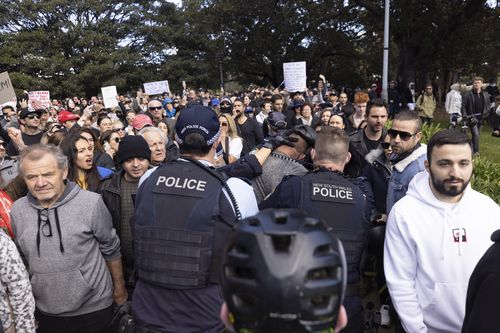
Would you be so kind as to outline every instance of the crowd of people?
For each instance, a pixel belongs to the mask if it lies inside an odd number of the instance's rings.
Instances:
[[[3,106],[0,133],[0,241],[2,254],[0,300],[1,332],[112,332],[117,320],[125,319],[125,328],[137,333],[170,333],[221,332],[228,328],[243,332],[325,332],[336,326],[347,332],[366,332],[366,318],[362,303],[364,272],[375,271],[377,288],[383,290],[379,302],[394,309],[393,327],[410,332],[460,332],[465,318],[469,333],[485,318],[476,309],[482,298],[467,294],[467,286],[475,266],[491,244],[489,236],[500,227],[500,208],[494,201],[470,188],[473,154],[478,152],[478,128],[491,99],[482,89],[482,78],[475,78],[473,91],[460,101],[446,102],[450,109],[460,106],[460,116],[474,116],[478,122],[470,123],[472,143],[463,132],[450,129],[436,133],[427,145],[421,142],[423,124],[431,121],[436,104],[431,85],[407,103],[380,100],[377,84],[366,91],[337,91],[321,80],[317,88],[302,93],[259,88],[222,97],[204,91],[187,90],[181,94],[118,96],[118,108],[106,108],[99,97],[53,100],[48,108],[29,107],[27,101]]]

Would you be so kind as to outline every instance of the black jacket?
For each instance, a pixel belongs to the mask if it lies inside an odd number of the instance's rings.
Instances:
[[[498,282],[500,278],[500,230],[496,230],[491,236],[491,240],[495,242],[487,251],[479,261],[474,270],[469,281],[466,302],[466,311],[462,329],[462,333],[491,332],[500,332],[500,318],[498,315],[498,310],[500,306],[500,285]]]
[[[471,115],[475,113],[473,93],[472,91],[467,93],[462,97],[462,104],[461,111],[463,116],[467,115]],[[488,113],[490,108],[490,104],[489,95],[486,91],[482,91],[481,94],[480,94],[483,100],[483,108],[482,113],[481,115],[477,115],[478,118],[485,117]]]
[[[112,216],[113,226],[116,230],[120,239],[121,237],[121,210],[121,184],[122,178],[124,171],[122,170],[116,173],[111,177],[105,180],[102,185],[101,195],[106,206],[110,212]]]

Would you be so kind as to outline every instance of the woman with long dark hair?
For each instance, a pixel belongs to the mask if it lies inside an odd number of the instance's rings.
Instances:
[[[62,143],[61,147],[64,153],[68,158],[68,179],[73,181],[79,185],[83,189],[99,193],[101,181],[112,175],[114,173],[109,169],[96,166],[93,160],[94,152],[94,145],[85,137],[81,135],[71,135]]]

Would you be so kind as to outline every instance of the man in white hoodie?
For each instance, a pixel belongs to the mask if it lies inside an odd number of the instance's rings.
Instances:
[[[410,333],[417,332],[460,332],[465,312],[465,304],[468,280],[476,264],[491,244],[490,237],[491,233],[500,227],[500,208],[492,199],[472,189],[469,184],[473,172],[472,150],[471,143],[465,134],[451,130],[444,130],[435,134],[428,143],[425,165],[426,170],[415,175],[410,184],[406,196],[395,204],[389,215],[386,233],[384,257],[384,265],[388,288],[396,310],[406,331]]]

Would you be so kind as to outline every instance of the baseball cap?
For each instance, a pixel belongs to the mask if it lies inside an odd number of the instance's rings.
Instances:
[[[67,121],[74,120],[78,120],[80,117],[77,115],[69,111],[64,110],[58,113],[58,119],[61,124],[63,124]]]
[[[23,109],[22,109],[20,113],[19,118],[22,119],[26,118],[29,114],[36,114],[40,115],[42,114],[42,110],[38,109],[36,110],[25,108]]]
[[[267,118],[268,123],[271,128],[275,130],[282,130],[286,128],[287,126],[286,117],[283,113],[275,111],[271,111],[273,112],[270,112]]]
[[[140,130],[147,126],[154,126],[150,117],[144,114],[139,114],[137,115],[136,115],[132,122],[132,127],[136,130]]]
[[[211,108],[194,104],[182,110],[177,120],[175,127],[176,135],[175,134],[176,141],[180,144],[182,144],[186,138],[188,134],[195,133],[201,134],[206,141],[207,145],[212,145],[217,140],[220,135],[220,124],[216,113]]]

